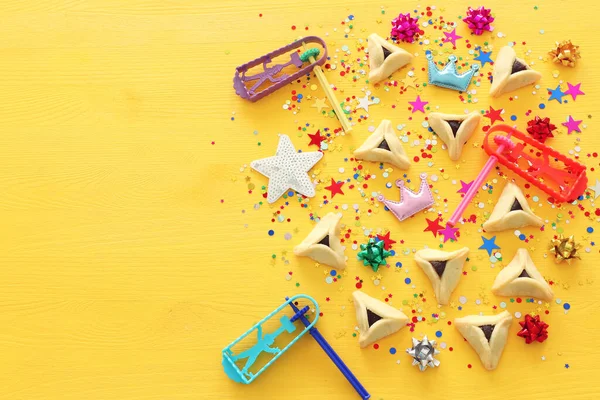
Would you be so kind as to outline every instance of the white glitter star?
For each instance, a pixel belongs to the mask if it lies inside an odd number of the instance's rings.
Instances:
[[[318,152],[309,152],[297,153],[290,139],[287,135],[281,135],[275,156],[253,161],[250,165],[253,169],[269,178],[267,201],[273,203],[283,195],[288,189],[292,189],[299,193],[308,197],[313,197],[315,194],[315,189],[313,184],[309,178],[307,173],[322,157],[324,153]]]
[[[594,186],[591,186],[587,189],[590,189],[594,191],[595,192],[594,197],[594,199],[597,199],[600,195],[600,179],[599,181],[596,177],[596,182]]]

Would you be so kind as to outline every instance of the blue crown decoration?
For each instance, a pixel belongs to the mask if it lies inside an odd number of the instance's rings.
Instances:
[[[462,74],[458,74],[456,70],[456,65],[457,58],[453,55],[449,56],[449,61],[444,68],[440,71],[437,67],[432,54],[429,50],[425,53],[428,60],[428,80],[430,84],[459,91],[466,91],[474,74],[479,70],[479,65],[475,64],[471,65],[471,70]]]

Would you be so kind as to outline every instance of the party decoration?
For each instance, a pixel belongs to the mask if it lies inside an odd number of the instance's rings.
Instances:
[[[556,43],[552,50],[548,54],[551,56],[554,63],[558,63],[569,67],[575,67],[577,60],[581,58],[579,47],[571,43],[571,40],[565,40]]]
[[[456,225],[467,207],[473,199],[479,188],[483,185],[486,178],[498,162],[506,167],[514,173],[545,192],[559,202],[572,201],[576,199],[585,192],[587,185],[586,167],[578,162],[541,143],[512,127],[507,125],[496,125],[487,130],[483,143],[483,147],[489,158],[467,193],[449,220],[449,224]]]
[[[417,18],[412,18],[409,13],[404,14],[400,13],[398,16],[391,21],[392,25],[391,36],[395,41],[400,42],[413,43],[420,35],[424,33],[419,27],[418,20]]]
[[[328,265],[336,269],[344,269],[346,265],[344,250],[341,244],[340,234],[342,214],[329,213],[321,218],[304,240],[294,248],[294,254],[298,256],[306,256],[320,263]]]
[[[547,329],[549,325],[542,321],[540,319],[539,315],[533,316],[526,314],[524,320],[519,322],[521,329],[517,334],[520,338],[521,337],[525,338],[526,344],[530,344],[536,341],[540,343],[544,341],[548,338],[548,334]]]
[[[389,305],[360,291],[355,291],[352,296],[356,312],[356,316],[359,333],[359,344],[361,348],[366,347],[375,342],[398,331],[406,326],[409,321],[408,317],[404,313]]]
[[[307,172],[323,157],[323,153],[319,152],[297,152],[288,136],[281,134],[279,137],[279,143],[275,156],[257,160],[251,162],[250,166],[256,171],[269,178],[267,201],[272,204],[287,191],[292,189],[305,196],[312,197],[315,195],[315,189],[313,184],[309,178]]]
[[[362,400],[368,400],[371,396],[335,351],[318,330],[315,325],[318,320],[320,313],[319,307],[315,299],[307,295],[299,294],[290,298],[286,297],[286,301],[247,331],[222,350],[222,365],[227,376],[234,381],[239,383],[250,384],[267,369],[304,335],[308,332],[353,387]],[[251,347],[238,353],[236,345],[242,341],[246,342],[256,335],[256,343]],[[287,340],[282,350],[273,346],[277,337],[285,332]],[[272,355],[266,363],[260,362],[260,369],[254,367],[254,372],[249,371],[259,356],[267,356]],[[273,327],[274,323],[270,320],[275,317],[279,319],[279,327],[274,331],[267,333],[263,333],[263,326]],[[294,313],[291,317],[282,314],[288,304]],[[300,301],[309,302],[312,306],[308,305],[300,309],[295,304]],[[297,320],[304,324],[304,329],[297,333]],[[245,365],[240,371],[237,361],[246,359]],[[306,315],[312,308],[314,312],[311,322]]]
[[[462,115],[454,114],[446,114],[434,112],[430,113],[428,117],[429,124],[431,128],[436,134],[446,145],[448,149],[448,154],[451,160],[456,161],[460,158],[463,148],[466,143],[474,133],[482,117],[476,110],[470,113]]]
[[[557,129],[556,126],[551,123],[548,117],[543,118],[543,119],[537,116],[533,119],[527,122],[528,125],[526,129],[529,134],[535,139],[542,143],[543,143],[549,138],[555,137],[552,132]]]
[[[376,242],[374,238],[371,238],[367,244],[360,244],[361,251],[357,254],[358,259],[363,261],[364,266],[371,266],[374,272],[377,272],[380,266],[385,265],[386,263],[385,259],[391,255],[391,252],[385,250],[384,245],[384,241],[378,241]]]
[[[519,296],[536,298],[545,301],[552,301],[554,294],[550,286],[545,280],[534,264],[527,249],[520,247],[511,262],[503,269],[498,274],[492,286],[491,292],[498,296],[515,297]]]
[[[557,238],[551,240],[551,243],[549,248],[551,253],[555,256],[555,262],[558,263],[565,261],[569,264],[575,259],[581,259],[579,252],[581,244],[575,242],[574,235],[567,237],[563,236],[561,233]]]
[[[490,256],[491,256],[494,250],[500,249],[500,245],[499,247],[495,242],[497,236],[493,236],[493,237],[489,239],[485,238],[487,237],[481,236],[483,243],[478,249],[487,251],[489,257]]]
[[[368,37],[369,62],[370,68],[369,77],[369,81],[373,83],[377,83],[385,79],[391,75],[396,71],[410,63],[414,56],[405,50],[390,43],[378,35],[374,33]]]
[[[412,337],[412,347],[405,350],[413,359],[412,366],[417,365],[422,373],[427,367],[434,368],[440,366],[440,361],[433,358],[441,352],[436,347],[437,345],[435,340],[428,340],[427,336],[424,336],[423,340],[420,341]]]
[[[417,251],[414,257],[416,263],[423,271],[429,279],[433,287],[438,304],[444,305],[448,304],[451,295],[457,286],[462,275],[463,267],[469,252],[469,248],[466,247],[452,252],[448,252],[435,249],[424,249]]]
[[[508,336],[509,329],[512,323],[512,316],[508,311],[504,311],[496,315],[471,315],[455,319],[454,324],[461,334],[478,354],[485,369],[490,370],[496,369],[501,358]]]
[[[433,205],[434,201],[433,197],[426,179],[427,175],[423,173],[420,174],[421,182],[420,191],[416,193],[406,188],[403,180],[397,180],[396,185],[400,190],[400,201],[386,200],[383,195],[380,195],[376,198],[381,202],[401,221]]]
[[[494,64],[493,73],[493,79],[490,91],[491,96],[497,97],[503,94],[511,92],[520,88],[531,84],[539,80],[542,74],[534,70],[523,60],[517,57],[514,49],[510,46],[503,46],[500,50]]]
[[[321,67],[327,59],[327,49],[324,40],[315,36],[307,36],[237,67],[234,76],[233,85],[237,95],[252,102],[256,101],[295,81],[308,74],[314,72],[332,107],[344,131],[350,132],[352,127],[334,93]],[[288,53],[290,59],[287,63],[271,65],[273,60]],[[314,59],[322,52],[319,48],[308,48],[306,43],[315,43],[321,46],[323,54],[318,60]],[[262,66],[262,71],[251,75],[246,74],[252,70]],[[285,73],[292,67],[298,68],[292,73]],[[301,54],[297,53],[300,48],[305,51]]]
[[[543,224],[543,220],[534,214],[527,201],[525,196],[519,187],[512,182],[508,182],[504,188],[489,218],[481,227],[488,232],[497,232],[522,228],[528,226],[541,227]]]
[[[482,6],[474,9],[469,7],[467,11],[467,16],[462,20],[468,24],[469,29],[471,29],[472,33],[476,35],[480,35],[487,31],[491,32],[494,28],[490,25],[494,20],[491,14],[491,9],[487,9]]]
[[[384,119],[377,128],[364,142],[361,146],[354,151],[354,156],[359,159],[376,162],[383,162],[391,164],[403,170],[409,169],[410,165],[410,161],[398,137],[395,133],[391,121]]]
[[[445,67],[441,70],[439,70],[433,58],[432,51],[426,51],[426,56],[428,60],[428,80],[430,84],[458,91],[466,91],[466,90],[474,75],[481,67],[477,64],[472,64],[470,70],[461,74],[458,73],[456,67],[457,57],[453,55],[449,56],[449,60]]]

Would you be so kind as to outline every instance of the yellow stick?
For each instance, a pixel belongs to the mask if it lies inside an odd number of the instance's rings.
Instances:
[[[333,90],[328,82],[322,69],[318,64],[313,69],[328,99],[331,104],[334,111],[344,131],[344,132],[348,133],[352,130],[352,126],[347,118],[336,97]],[[315,58],[311,56],[308,60],[312,63],[316,62]],[[304,50],[308,49],[307,48],[305,43],[303,43]]]

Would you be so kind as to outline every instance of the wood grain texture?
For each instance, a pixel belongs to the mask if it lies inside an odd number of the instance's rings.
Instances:
[[[306,292],[320,301],[324,315],[318,327],[376,399],[448,398],[489,400],[543,393],[548,400],[586,400],[599,397],[599,384],[598,251],[595,247],[576,266],[556,266],[543,256],[554,223],[582,238],[588,225],[598,229],[595,218],[587,219],[573,206],[565,207],[562,220],[547,202],[533,207],[549,222],[546,233],[535,232],[533,259],[544,274],[557,281],[556,295],[574,306],[566,316],[559,304],[550,305],[551,338],[546,343],[527,346],[516,335],[515,323],[499,370],[484,372],[475,354],[447,321],[467,313],[489,312],[499,300],[488,292],[498,269],[491,269],[475,228],[460,243],[471,247],[478,271],[463,277],[457,291],[470,299],[463,309],[421,304],[424,316],[443,311],[448,316],[436,324],[418,323],[414,335],[443,333],[442,340],[455,349],[441,352],[442,368],[420,374],[403,352],[410,342],[408,329],[380,342],[380,349],[359,349],[354,333],[354,311],[350,298],[358,274],[365,280],[364,291],[379,298],[393,292],[395,305],[410,314],[411,305],[401,305],[416,293],[431,294],[427,280],[412,263],[411,250],[439,244],[424,228],[422,216],[399,224],[379,208],[370,214],[356,189],[322,207],[318,199],[328,193],[320,186],[309,210],[293,204],[283,212],[292,222],[270,222],[280,204],[259,206],[264,179],[247,167],[252,160],[274,154],[278,132],[290,134],[297,149],[307,149],[308,139],[298,126],[337,128],[335,120],[320,115],[305,101],[297,116],[281,108],[294,88],[323,97],[321,89],[312,92],[296,84],[254,104],[238,99],[231,86],[234,67],[308,33],[326,37],[331,57],[343,57],[336,50],[376,32],[386,37],[392,16],[415,9],[415,2],[316,1],[165,0],[5,0],[0,3],[0,122],[0,195],[0,327],[0,400],[126,399],[131,400],[196,399],[353,399],[352,389],[311,339],[305,338],[252,386],[236,385],[225,377],[220,364],[220,350],[292,294]],[[546,87],[555,87],[559,81],[582,82],[586,95],[564,105],[549,103],[544,113],[559,125],[569,113],[589,126],[582,135],[559,135],[551,144],[566,152],[580,144],[583,154],[597,150],[600,143],[593,122],[599,99],[598,2],[547,0],[536,11],[532,2],[508,0],[487,3],[497,16],[496,29],[508,37],[474,38],[460,25],[458,32],[477,45],[489,40],[496,50],[509,41],[526,42],[534,60],[546,53],[555,40],[571,39],[582,47],[583,58],[575,70],[537,61],[536,66],[544,75],[538,97],[522,90],[519,100],[487,99],[488,82],[482,83],[477,106],[459,104],[454,93],[427,91],[425,99],[445,113],[499,106],[518,115],[521,128],[525,109],[537,113]],[[343,221],[353,228],[352,240],[365,241],[361,228],[390,229],[393,237],[407,240],[394,246],[403,269],[384,269],[381,286],[373,286],[371,274],[354,259],[356,253],[347,247],[348,272],[334,285],[324,283],[324,268],[294,256],[291,248],[311,230],[310,212],[321,214],[349,204]],[[375,89],[383,103],[370,109],[370,118],[341,139],[317,166],[322,177],[346,178],[353,165],[343,159],[368,135],[367,128],[385,117],[423,135],[422,115],[410,115],[406,102],[414,100],[413,89],[404,94]],[[485,162],[481,149],[468,145],[458,169],[440,150],[432,169],[418,164],[409,174],[413,179],[422,171],[450,174],[435,184],[437,202],[450,197],[446,219],[458,201],[451,179],[471,180]],[[366,85],[326,72],[327,77],[347,96],[361,95]],[[506,260],[523,244],[511,231],[497,235]],[[461,1],[446,5],[442,15],[455,21],[471,3]],[[355,14],[352,33],[345,40],[343,20]],[[499,193],[478,196],[488,211]],[[510,304],[509,311],[531,312],[535,306]],[[384,178],[372,182],[369,191],[384,190]],[[406,146],[411,157],[419,154],[419,146]],[[257,188],[249,195],[246,175]],[[594,232],[584,241],[588,248],[596,236]],[[464,38],[456,51],[466,54]],[[591,168],[597,160],[582,157]],[[352,212],[352,204],[360,205],[360,213]],[[425,66],[421,53],[415,65]],[[569,210],[577,216],[567,224]],[[476,298],[490,302],[476,306]],[[403,281],[409,275],[414,288]],[[420,83],[425,73],[417,70]]]

